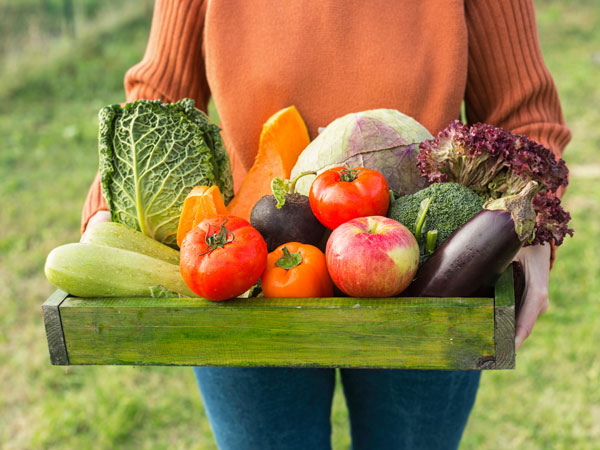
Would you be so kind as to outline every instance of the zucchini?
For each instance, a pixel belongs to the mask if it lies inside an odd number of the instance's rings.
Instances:
[[[51,251],[46,261],[45,272],[47,279],[58,288],[78,297],[138,297],[175,296],[179,294],[188,297],[197,297],[185,284],[179,270],[179,266],[144,254],[124,249],[86,243],[70,243],[58,247]]]
[[[86,243],[111,247],[132,251],[163,260],[172,264],[179,265],[179,251],[176,250],[149,237],[142,233],[120,223],[110,222],[103,222],[90,227],[84,234],[81,239],[81,243]]]

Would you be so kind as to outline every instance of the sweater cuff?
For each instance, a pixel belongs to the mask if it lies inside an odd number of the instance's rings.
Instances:
[[[132,83],[131,85],[126,87],[126,98],[127,102],[133,102],[141,99],[152,100],[160,100],[166,103],[171,103],[174,101],[163,93],[158,90],[151,87],[147,85],[140,83]]]
[[[98,172],[88,192],[88,194],[83,207],[81,222],[81,233],[83,234],[91,217],[97,212],[101,210],[110,210],[102,194],[100,182],[100,176]]]

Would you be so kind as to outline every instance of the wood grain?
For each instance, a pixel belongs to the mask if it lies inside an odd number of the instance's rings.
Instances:
[[[51,363],[54,365],[69,365],[69,360],[64,337],[60,313],[59,309],[62,302],[67,298],[68,294],[63,291],[57,290],[47,300],[42,306],[42,309],[48,344]]]
[[[500,369],[514,369],[516,364],[515,359],[515,301],[514,292],[513,269],[512,264],[503,274],[495,285],[495,303],[494,326],[495,351],[496,355],[494,365],[489,368]]]
[[[217,303],[201,299],[85,299],[68,298],[60,307],[70,364],[125,364],[247,366],[332,367],[447,369],[478,369],[481,358],[494,358],[494,313],[493,298],[409,298],[362,299],[352,298],[305,299],[240,299]]]
[[[53,364],[199,365],[231,366],[343,367],[366,368],[438,369],[510,369],[515,367],[514,335],[515,321],[512,267],[497,282],[494,298],[412,298],[238,299],[225,302],[216,302],[195,298],[111,298],[83,299],[70,297],[58,290],[43,306],[50,356]]]

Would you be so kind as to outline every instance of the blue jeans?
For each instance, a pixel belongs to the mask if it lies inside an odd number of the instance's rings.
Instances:
[[[292,450],[301,449],[318,450],[331,448],[331,432],[330,415],[335,383],[335,371],[331,369],[247,368],[197,367],[194,370],[217,445],[222,450]],[[479,371],[434,371],[341,369],[341,377],[350,419],[353,450],[420,449],[457,449],[475,399],[480,377]]]

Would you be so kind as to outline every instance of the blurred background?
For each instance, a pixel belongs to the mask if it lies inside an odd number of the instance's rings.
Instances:
[[[97,112],[102,106],[124,101],[123,76],[126,70],[141,59],[146,45],[153,6],[152,0],[0,0],[0,380],[0,447],[4,449],[47,448],[168,448],[215,449],[191,368],[130,367],[51,367],[40,306],[53,290],[43,275],[46,254],[57,245],[78,240],[81,206],[97,167]],[[538,322],[532,335],[518,354],[516,371],[484,372],[477,402],[469,422],[461,449],[600,448],[600,309],[600,111],[600,6],[597,0],[535,0],[543,55],[559,89],[565,118],[574,136],[564,155],[571,172],[571,181],[563,202],[571,213],[576,234],[560,248],[551,277],[549,310]],[[348,449],[350,444],[344,400],[340,388],[336,391],[332,420],[334,449]]]

